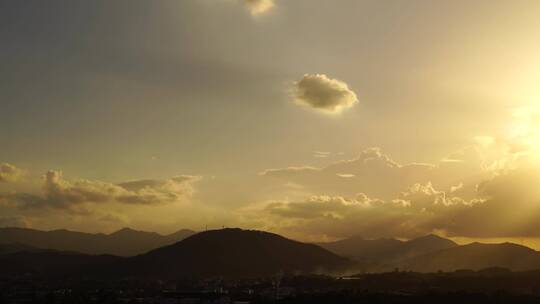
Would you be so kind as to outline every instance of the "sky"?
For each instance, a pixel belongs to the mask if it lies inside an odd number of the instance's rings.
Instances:
[[[200,230],[210,227],[236,227],[267,230],[305,241],[334,240],[350,236],[410,238],[432,233],[460,240],[523,240],[540,245],[540,85],[540,1],[511,0],[396,1],[392,0],[155,0],[98,0],[0,1],[0,226],[16,226],[40,229],[66,229],[91,232],[112,232],[123,227],[168,233],[184,228]]]

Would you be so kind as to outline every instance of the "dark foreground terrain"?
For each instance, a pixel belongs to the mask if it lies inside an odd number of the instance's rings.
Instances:
[[[445,273],[432,273],[396,272],[377,274],[366,274],[344,278],[336,278],[325,276],[292,276],[282,277],[278,274],[273,277],[262,279],[236,280],[225,280],[218,278],[202,280],[177,280],[167,281],[146,279],[98,280],[82,277],[50,278],[27,274],[4,276],[0,276],[0,303],[277,303],[462,303],[540,303],[540,271],[524,272],[512,272],[502,269],[495,268],[479,271],[464,270]]]

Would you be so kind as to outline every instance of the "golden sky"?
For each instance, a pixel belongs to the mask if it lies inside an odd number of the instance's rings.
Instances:
[[[349,236],[409,238],[435,232],[459,240],[528,240],[533,247],[540,243],[540,116],[540,2],[515,0],[392,1],[388,0],[245,0],[127,1],[31,0],[0,3],[0,226],[22,226],[40,229],[66,229],[105,233],[124,227],[168,233],[179,229],[230,226],[269,230],[303,240],[330,240]]]

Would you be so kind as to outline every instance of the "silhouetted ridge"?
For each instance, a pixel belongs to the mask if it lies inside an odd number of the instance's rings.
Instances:
[[[128,235],[141,233],[141,231],[139,231],[126,227],[119,230],[109,234],[110,235]],[[147,232],[142,232],[145,233]]]
[[[124,266],[127,271],[135,275],[151,275],[173,277],[200,277],[215,276],[238,277],[252,277],[273,275],[280,271],[287,272],[308,272],[339,269],[348,265],[349,261],[313,244],[307,244],[291,240],[275,234],[261,231],[234,229],[223,229],[199,233],[175,244],[154,250],[146,254],[132,258]]]
[[[490,244],[479,243],[475,242],[467,245],[453,247],[445,250],[434,252],[413,258],[402,265],[403,269],[425,272],[432,272],[440,270],[447,271],[453,271],[459,269],[469,269],[476,270],[495,267],[501,267],[516,271],[538,269],[540,269],[540,253],[530,248],[512,243]]]
[[[413,239],[403,243],[403,246],[399,250],[393,257],[396,260],[401,260],[411,258],[418,256],[451,248],[458,246],[456,243],[448,239],[443,238],[432,234],[430,234],[425,236]]]
[[[334,242],[319,244],[323,247],[337,254],[352,258],[358,261],[379,264],[387,264],[432,252],[450,248],[457,246],[455,242],[432,234],[407,241],[403,241],[392,239],[383,238],[381,239],[367,240],[357,236]]]
[[[391,239],[374,240],[348,239],[362,244],[375,245],[375,249],[380,251],[380,258],[373,254],[371,262],[361,261],[354,265],[349,261],[316,245],[297,242],[272,233],[250,230],[230,229],[208,231],[196,234],[181,241],[134,257],[124,258],[105,255],[89,255],[73,252],[37,249],[23,244],[0,244],[0,268],[3,273],[18,274],[28,272],[33,272],[45,275],[78,275],[108,277],[146,277],[167,279],[220,277],[227,278],[267,277],[275,275],[279,272],[301,274],[316,272],[329,272],[345,270],[374,272],[389,271],[396,268],[421,272],[453,271],[465,269],[475,270],[488,269],[484,271],[499,273],[505,269],[520,271],[540,269],[540,253],[530,248],[511,243],[493,244],[472,243],[467,245],[459,246],[449,240],[431,235],[405,242]],[[390,244],[395,247],[384,255],[381,244]],[[62,234],[73,235],[68,231],[55,231],[53,235]],[[14,229],[15,232],[27,232],[23,229]],[[121,234],[126,232],[130,234],[135,231],[124,230]]]
[[[139,231],[128,228],[124,228],[108,235],[101,233],[94,234],[70,231],[65,229],[49,231],[44,231],[22,228],[0,228],[0,244],[22,244],[37,248],[58,250],[59,251],[72,251],[89,254],[109,254],[123,256],[131,256],[147,252],[153,249],[157,248],[177,242],[195,233],[194,231],[188,230],[181,230],[175,233],[168,235],[162,235],[152,232]]]

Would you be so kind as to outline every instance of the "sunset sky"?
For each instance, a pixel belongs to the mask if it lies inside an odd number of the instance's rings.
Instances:
[[[168,233],[184,228],[199,230],[224,226],[267,230],[305,241],[334,240],[350,236],[410,238],[432,233],[460,240],[518,240],[539,248],[540,229],[540,1],[505,0],[400,1],[386,0],[144,0],[52,0],[0,1],[0,226],[17,226],[41,229],[66,229],[91,232],[110,232],[124,227]]]

